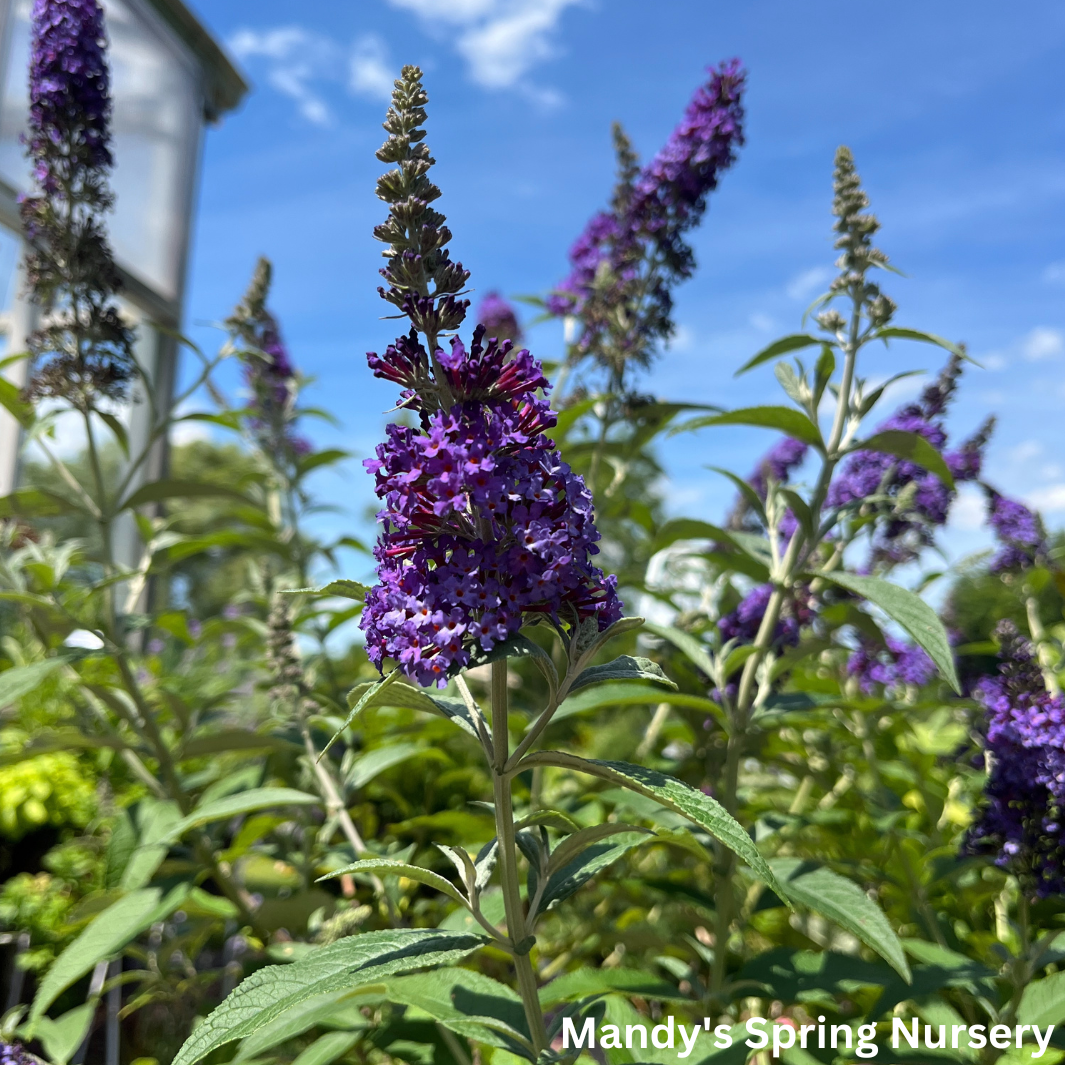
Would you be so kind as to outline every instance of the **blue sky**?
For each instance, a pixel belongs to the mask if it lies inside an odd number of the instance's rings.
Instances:
[[[258,253],[270,255],[277,271],[274,304],[295,359],[316,381],[310,400],[335,412],[343,428],[314,430],[321,444],[347,446],[362,459],[378,440],[395,390],[369,376],[363,353],[386,346],[395,333],[376,294],[379,249],[369,233],[385,212],[372,191],[381,166],[374,157],[390,80],[404,61],[423,66],[430,95],[429,138],[456,256],[470,269],[476,292],[543,293],[566,272],[566,249],[613,184],[609,123],[621,120],[646,159],[664,142],[708,64],[739,55],[749,69],[746,146],[722,182],[694,242],[700,270],[677,294],[678,337],[644,385],[662,397],[738,406],[780,398],[769,369],[735,380],[733,370],[776,335],[798,330],[802,311],[831,275],[830,163],[837,144],[850,144],[882,224],[881,245],[907,277],[887,276],[884,287],[900,306],[897,322],[965,341],[985,369],[969,371],[951,415],[957,440],[993,411],[1000,417],[985,473],[992,482],[1040,507],[1051,526],[1065,524],[1065,141],[1065,6],[1057,2],[971,3],[894,0],[873,10],[835,0],[647,3],[636,0],[369,0],[298,5],[280,0],[212,0],[200,13],[239,59],[255,88],[242,107],[208,134],[189,282],[189,330],[203,344],[218,342],[204,323],[221,319],[239,296]],[[718,519],[732,494],[706,464],[748,470],[773,437],[760,431],[717,430],[675,440],[663,449],[674,513]],[[373,499],[369,479],[355,461],[343,478],[322,479],[321,490],[359,527]],[[923,345],[901,344],[872,354],[864,373],[877,378],[908,368],[938,369],[940,351]],[[978,496],[960,500],[948,541],[953,555],[980,547]],[[527,343],[543,359],[561,354],[561,327],[551,322],[532,330]]]

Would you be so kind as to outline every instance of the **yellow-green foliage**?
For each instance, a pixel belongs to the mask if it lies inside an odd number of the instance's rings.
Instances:
[[[16,841],[27,833],[45,825],[83,827],[92,819],[96,809],[96,797],[93,782],[79,762],[77,756],[67,751],[38,755],[31,759],[0,768],[0,836]]]

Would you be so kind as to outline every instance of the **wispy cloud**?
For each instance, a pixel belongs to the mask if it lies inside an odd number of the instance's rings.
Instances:
[[[1050,264],[1045,268],[1042,275],[1043,281],[1049,284],[1060,285],[1065,286],[1065,260],[1061,260]]]
[[[454,39],[454,47],[466,61],[471,80],[488,89],[519,89],[544,104],[557,104],[561,98],[554,90],[532,86],[525,77],[533,67],[557,54],[555,41],[557,28],[564,10],[581,0],[388,0],[393,6],[414,12],[433,30],[444,31]]]
[[[786,295],[793,300],[807,300],[820,290],[824,289],[834,273],[829,267],[818,266],[803,271],[797,274],[788,281],[785,288]]]
[[[333,113],[326,96],[338,85],[345,85],[351,93],[376,99],[388,99],[393,79],[386,47],[377,36],[364,35],[347,48],[326,36],[298,25],[290,25],[265,29],[242,28],[232,35],[228,43],[236,58],[253,64],[260,63],[266,68],[265,80],[272,88],[293,100],[302,116],[315,125],[328,126],[334,123]]]
[[[1051,513],[1065,511],[1065,484],[1057,483],[1035,490],[1027,494],[1027,502],[1042,513]]]
[[[1051,358],[1055,358],[1065,353],[1065,332],[1059,329],[1047,327],[1035,327],[1022,340],[1020,344],[1020,351],[1024,358],[1030,361],[1039,361]]]

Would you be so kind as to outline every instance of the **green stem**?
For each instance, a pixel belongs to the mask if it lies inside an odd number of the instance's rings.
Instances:
[[[491,684],[492,702],[493,762],[492,767],[495,816],[499,850],[499,863],[508,933],[512,944],[517,948],[514,959],[518,985],[535,1051],[537,1055],[549,1046],[549,1042],[538,996],[537,981],[528,950],[524,948],[527,937],[524,910],[520,895],[513,809],[510,778],[505,774],[509,753],[507,659],[492,662]]]

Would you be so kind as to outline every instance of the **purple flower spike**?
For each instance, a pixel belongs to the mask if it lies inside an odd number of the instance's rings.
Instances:
[[[717,625],[724,640],[736,639],[739,643],[753,643],[756,638],[767,608],[772,591],[771,584],[763,584],[752,589],[734,610],[720,619]],[[810,623],[814,616],[813,601],[808,589],[798,587],[792,596],[785,600],[776,628],[773,642],[776,649],[796,646],[799,642],[802,627]]]
[[[885,647],[880,647],[869,641],[864,640],[848,661],[846,671],[849,676],[857,677],[861,691],[869,695],[879,686],[889,689],[897,689],[908,685],[923,686],[935,677],[935,666],[925,651],[918,646],[905,643],[889,635],[885,639]]]
[[[406,262],[404,246],[437,242],[444,216],[423,210],[416,222],[398,192],[403,183],[439,194],[425,174],[432,161],[423,142],[426,97],[418,68],[407,67],[398,81],[386,124],[391,137],[377,155],[400,166],[378,185],[383,199],[393,205],[391,219],[375,232],[390,243],[387,300],[403,308],[415,328],[380,354],[367,355],[372,373],[403,388],[401,404],[419,418],[417,427],[391,424],[367,467],[375,476],[383,530],[374,549],[380,583],[368,592],[361,621],[369,659],[380,669],[387,657],[418,684],[444,686],[450,677],[515,634],[526,620],[545,619],[558,625],[594,620],[602,630],[622,616],[614,577],[607,577],[589,561],[598,550],[591,495],[544,434],[557,423],[544,394],[550,387],[539,362],[509,339],[486,335],[486,325],[476,327],[469,347],[453,336],[446,350],[436,342],[441,322],[461,317],[454,295],[468,276],[442,253],[428,262]],[[433,295],[423,295],[425,275],[434,281]],[[498,320],[505,302],[498,299],[493,312]]]
[[[1030,568],[1047,555],[1048,547],[1040,519],[1022,503],[1003,496],[988,487],[988,520],[1001,546],[991,563],[992,572]]]
[[[11,1044],[0,1041],[0,1065],[32,1065],[33,1060],[19,1044]]]
[[[999,676],[980,681],[975,694],[987,709],[986,738],[990,775],[985,789],[986,807],[969,832],[965,847],[968,853],[993,855],[995,864],[1019,876],[1026,889],[1041,897],[1065,894],[1065,726],[1065,700],[1049,694],[1029,644],[1009,621],[1002,621],[995,632],[1001,643]]]

